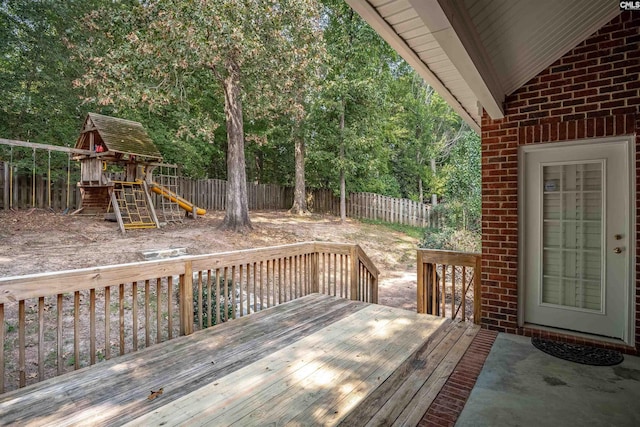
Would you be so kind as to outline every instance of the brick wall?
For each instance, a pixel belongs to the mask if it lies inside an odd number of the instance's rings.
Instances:
[[[518,217],[518,145],[543,143],[599,137],[640,134],[640,13],[624,12],[508,97],[505,102],[505,118],[492,121],[485,112],[482,121],[482,247],[483,263],[482,286],[482,324],[487,328],[505,332],[530,335],[532,331],[517,327]],[[636,281],[636,343],[640,344],[640,281]],[[640,137],[636,137],[636,168],[640,165]],[[636,274],[640,278],[640,257],[636,257]],[[575,341],[582,341],[569,337],[552,334],[557,338]],[[640,215],[636,220],[636,231],[640,237]],[[640,173],[635,186],[640,189]],[[640,247],[636,241],[636,253],[640,255]],[[640,202],[637,209],[640,213]]]

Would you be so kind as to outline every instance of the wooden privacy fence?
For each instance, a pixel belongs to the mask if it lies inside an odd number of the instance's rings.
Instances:
[[[481,267],[481,254],[439,250],[417,249],[417,312],[438,315],[455,319],[459,316],[463,321],[467,319],[467,311],[472,313],[474,323],[479,324],[480,320],[480,289]],[[470,301],[467,294],[471,286],[473,290]]]
[[[80,191],[75,182],[71,182],[65,178],[55,179],[49,179],[46,175],[36,174],[18,174],[16,167],[11,174],[9,162],[0,162],[0,208],[5,209],[50,208],[55,210],[76,209],[81,199]]]
[[[222,210],[226,209],[226,181],[215,179],[194,180],[186,178],[179,178],[178,183],[178,194],[198,206],[210,210]],[[248,206],[250,210],[279,209],[288,209],[292,206],[293,200],[293,190],[289,187],[284,187],[274,184],[265,184],[247,183],[247,188]]]
[[[0,208],[5,209],[46,208],[50,207],[55,210],[75,210],[80,206],[81,195],[75,179],[71,182],[65,179],[49,180],[45,175],[13,174],[10,179],[7,163],[0,163]],[[395,198],[372,193],[350,193],[346,201],[346,213],[349,218],[368,219],[415,226],[438,228],[441,218],[429,205],[405,199]],[[177,194],[199,207],[209,210],[224,210],[226,206],[226,181],[215,179],[196,180],[180,177],[177,180]],[[247,183],[248,206],[250,210],[288,210],[293,204],[293,188],[271,184]],[[340,206],[339,199],[330,189],[313,189],[308,191],[309,209],[314,212],[340,215]],[[160,196],[153,194],[154,205],[160,206]]]
[[[415,226],[439,228],[440,216],[433,211],[430,205],[413,201],[409,199],[395,198],[373,193],[350,193],[346,201],[346,216],[352,218],[378,220],[393,223]],[[340,199],[330,189],[315,189],[310,192],[310,206],[312,211],[317,212],[329,213],[340,216]]]
[[[373,303],[378,301],[378,270],[358,245],[309,242],[296,244],[171,259],[5,278],[0,279],[0,340],[5,345],[0,352],[0,392],[24,386],[123,354],[240,317],[313,293],[320,293]]]

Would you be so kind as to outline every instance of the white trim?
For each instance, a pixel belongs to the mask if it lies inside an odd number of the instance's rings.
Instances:
[[[395,31],[366,0],[346,0],[349,6],[355,11],[395,50],[418,72],[425,81],[435,89],[438,93],[469,125],[473,130],[479,134],[481,130],[480,122],[475,120],[473,116],[465,108],[440,79],[419,57]]]
[[[630,180],[629,191],[630,216],[629,221],[629,242],[628,249],[630,254],[629,269],[630,279],[631,285],[629,291],[628,311],[629,309],[628,322],[626,330],[626,336],[623,337],[625,342],[632,346],[636,346],[635,337],[637,333],[636,328],[636,292],[637,282],[636,268],[635,264],[637,255],[636,250],[638,236],[636,230],[637,211],[636,184],[636,176],[637,172],[636,165],[636,143],[635,145],[636,134],[627,137],[628,151],[628,169],[627,174]]]
[[[460,1],[444,0],[408,0],[409,3],[433,36],[447,56],[448,60],[454,65],[473,93],[493,120],[504,118],[504,110],[503,105],[505,94],[496,72],[475,28],[466,8]]]
[[[525,326],[524,318],[525,314],[525,265],[526,253],[524,241],[525,227],[524,215],[526,211],[525,194],[526,154],[539,151],[547,150],[551,148],[564,148],[573,146],[602,145],[609,143],[616,143],[625,145],[627,157],[627,174],[629,181],[628,196],[629,204],[626,208],[629,212],[628,223],[629,237],[627,247],[629,254],[627,267],[629,275],[629,283],[625,298],[626,302],[625,307],[626,324],[622,340],[626,345],[635,346],[635,338],[636,332],[635,321],[636,317],[635,306],[636,276],[635,266],[637,238],[636,227],[636,201],[635,134],[633,135],[623,135],[614,137],[592,138],[587,139],[524,145],[518,146],[518,272],[517,276],[518,304],[518,316],[517,323],[519,327]],[[563,330],[568,335],[576,335],[575,331]]]

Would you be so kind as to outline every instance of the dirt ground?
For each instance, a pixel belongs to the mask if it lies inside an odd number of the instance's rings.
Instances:
[[[250,233],[240,234],[217,230],[224,212],[212,212],[196,220],[187,219],[181,224],[171,224],[159,229],[133,230],[121,235],[116,223],[104,221],[94,216],[71,216],[52,213],[45,210],[24,210],[16,212],[0,210],[0,277],[4,277],[139,261],[144,261],[142,251],[175,248],[186,248],[188,254],[203,254],[307,241],[324,241],[359,244],[381,272],[379,287],[379,303],[411,310],[416,310],[416,239],[382,226],[363,223],[349,219],[342,225],[337,217],[317,215],[298,217],[290,215],[283,211],[255,211],[250,213],[254,228]]]

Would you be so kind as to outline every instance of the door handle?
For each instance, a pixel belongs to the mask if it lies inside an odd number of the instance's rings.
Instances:
[[[617,247],[616,246],[613,250],[614,253],[618,254],[622,253],[623,249],[624,248]]]

